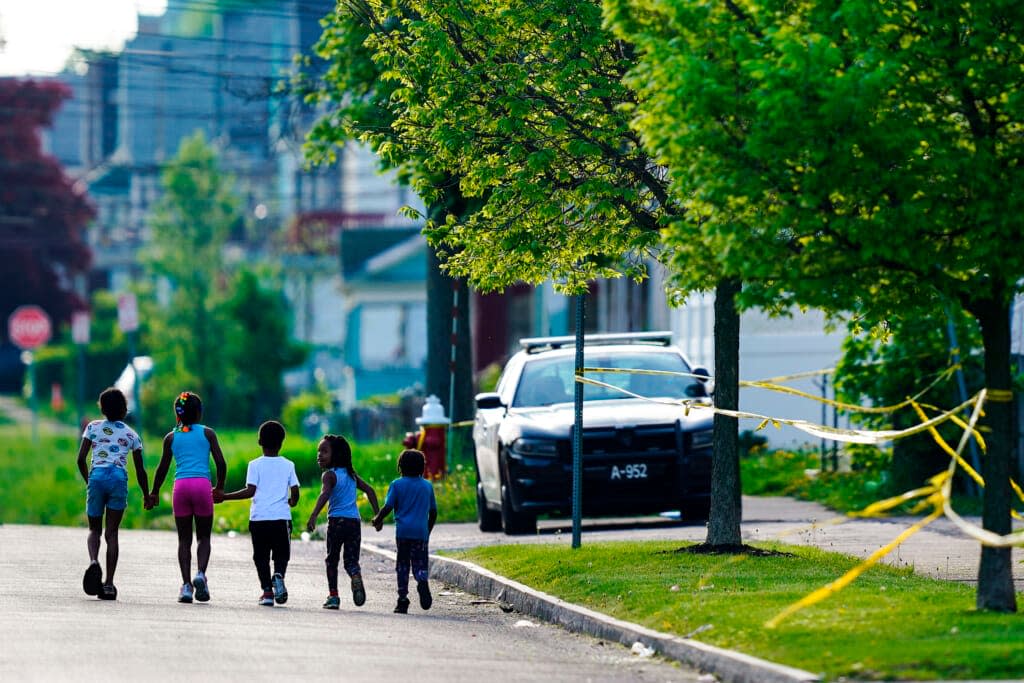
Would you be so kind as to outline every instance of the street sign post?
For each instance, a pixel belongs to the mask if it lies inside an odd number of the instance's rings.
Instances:
[[[52,332],[51,322],[47,313],[40,306],[26,305],[15,309],[8,318],[8,336],[13,344],[23,350],[29,351],[46,343],[50,339]]]
[[[23,351],[22,358],[26,365],[28,370],[30,392],[29,397],[32,416],[32,426],[31,430],[33,444],[38,442],[35,371],[32,350],[46,343],[50,339],[52,332],[51,322],[47,313],[40,306],[30,305],[24,305],[15,309],[8,318],[8,336],[12,343]]]
[[[139,396],[141,379],[139,370],[135,362],[136,351],[135,346],[135,338],[139,323],[137,301],[133,293],[127,292],[119,295],[117,308],[118,316],[118,324],[121,330],[128,336],[129,344],[129,362],[132,366],[134,378],[132,390],[135,413],[133,417],[138,429],[141,430],[141,405]]]
[[[78,362],[77,419],[80,427],[84,420],[84,406],[85,400],[84,396],[86,379],[85,346],[90,342],[90,332],[91,318],[88,311],[76,311],[72,314],[71,323],[71,329],[72,339],[77,347]]]

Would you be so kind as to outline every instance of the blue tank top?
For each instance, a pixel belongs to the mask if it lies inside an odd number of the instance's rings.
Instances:
[[[176,430],[172,439],[171,448],[175,461],[176,468],[175,479],[194,478],[210,478],[210,445],[205,436],[205,427],[200,424],[192,424],[187,432]]]
[[[357,491],[356,482],[349,474],[348,470],[344,468],[332,468],[337,480],[329,500],[329,506],[328,517],[360,518],[356,499]]]

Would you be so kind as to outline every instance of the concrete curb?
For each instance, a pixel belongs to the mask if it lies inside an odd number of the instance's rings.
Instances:
[[[697,641],[655,631],[631,622],[622,621],[551,596],[467,562],[431,554],[430,559],[431,577],[477,595],[510,605],[518,612],[561,626],[567,630],[619,643],[628,647],[638,642],[660,654],[716,676],[719,680],[729,683],[808,683],[822,680],[817,675],[740,653],[708,645]],[[363,542],[362,549],[395,560],[394,552]]]

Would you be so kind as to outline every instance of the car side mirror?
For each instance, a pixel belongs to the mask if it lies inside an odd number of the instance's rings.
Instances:
[[[480,393],[475,396],[476,408],[482,410],[499,408],[504,407],[504,405],[499,394],[495,392],[483,392],[485,393]]]
[[[711,378],[709,371],[704,366],[695,366],[691,371],[695,377],[704,387],[706,396],[712,396],[714,393],[714,382]]]

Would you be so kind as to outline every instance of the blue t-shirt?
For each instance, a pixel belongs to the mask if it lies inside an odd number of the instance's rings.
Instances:
[[[345,518],[360,519],[357,503],[357,489],[355,480],[350,476],[346,468],[332,468],[337,480],[329,499],[328,518]]]
[[[421,477],[403,477],[391,481],[384,504],[393,508],[396,522],[396,538],[419,540],[429,540],[428,512],[437,510],[433,487],[430,482]]]
[[[189,425],[189,431],[175,431],[172,438],[171,447],[175,462],[175,479],[196,478],[203,478],[210,479],[210,445],[205,435],[205,427],[200,424]]]

